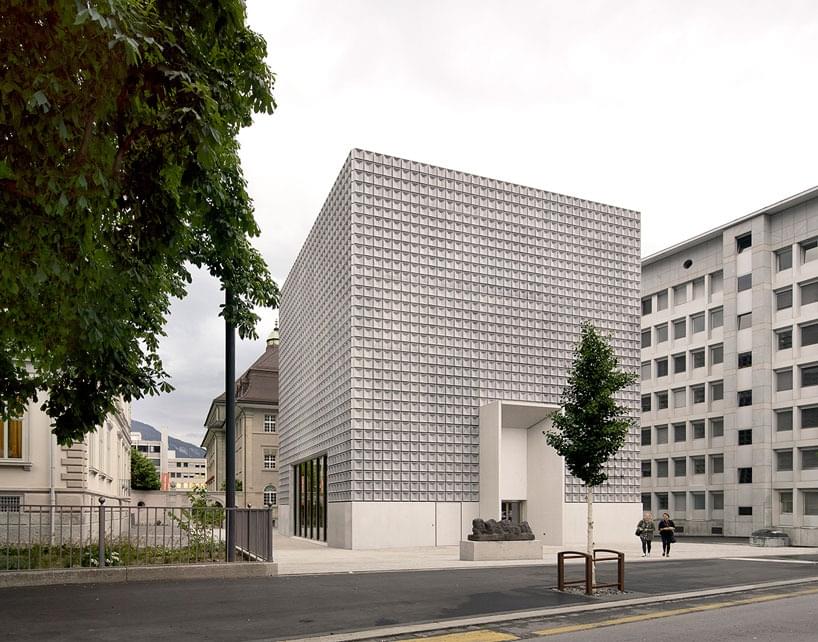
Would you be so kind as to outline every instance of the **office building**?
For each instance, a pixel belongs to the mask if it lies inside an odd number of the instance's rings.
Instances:
[[[758,528],[775,527],[786,530],[796,544],[818,545],[818,273],[818,187],[796,195],[642,260],[642,399],[641,465],[643,506],[657,514],[668,510],[685,533],[746,536]]]
[[[154,464],[160,477],[160,490],[192,490],[206,485],[206,450],[171,436],[165,428],[159,429],[135,419],[132,423],[131,439],[133,447],[143,454]]]
[[[279,515],[281,532],[326,541],[333,546],[353,548],[455,544],[471,531],[471,519],[510,517],[529,521],[537,537],[547,542],[582,541],[585,527],[584,491],[543,438],[563,389],[582,320],[590,320],[608,334],[624,368],[638,368],[639,304],[639,216],[637,212],[375,153],[353,149],[347,159],[283,287],[281,303],[281,378]],[[640,514],[637,422],[623,450],[611,461],[611,480],[596,492],[596,526],[611,542],[629,538]],[[621,396],[638,417],[638,389],[636,385]]]

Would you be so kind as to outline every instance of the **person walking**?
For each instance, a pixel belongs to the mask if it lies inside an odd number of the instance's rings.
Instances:
[[[636,529],[636,535],[641,539],[642,553],[642,557],[650,556],[652,541],[655,530],[655,524],[651,513],[647,511],[643,513],[643,517],[638,523]]]
[[[663,556],[669,557],[671,547],[671,543],[675,542],[675,538],[674,534],[675,530],[675,525],[669,514],[666,511],[663,515],[663,519],[660,521],[658,526],[660,535],[662,540],[663,552]]]

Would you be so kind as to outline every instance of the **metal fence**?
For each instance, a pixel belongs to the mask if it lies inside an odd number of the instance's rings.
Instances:
[[[240,561],[273,561],[273,517],[270,509],[206,507],[86,506],[49,506],[31,505],[8,511],[0,511],[0,571],[84,567],[123,566],[227,562],[230,557]],[[235,533],[235,554],[227,556],[227,531],[232,527]]]

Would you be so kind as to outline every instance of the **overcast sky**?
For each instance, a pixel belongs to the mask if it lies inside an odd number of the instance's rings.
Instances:
[[[638,210],[642,213],[642,253],[647,255],[817,184],[818,114],[818,6],[814,0],[739,0],[551,1],[345,0],[248,0],[249,24],[267,39],[269,65],[276,74],[277,113],[259,119],[241,135],[243,167],[262,233],[256,241],[278,283],[284,280],[350,148],[359,147]],[[217,316],[221,295],[217,283],[199,273],[186,300],[174,304],[161,352],[176,392],[134,403],[133,416],[198,444],[210,400],[223,390],[223,325]],[[238,343],[237,372],[241,373],[259,353],[277,315],[264,310],[259,341]]]

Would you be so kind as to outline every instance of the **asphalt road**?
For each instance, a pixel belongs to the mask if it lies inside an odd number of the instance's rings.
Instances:
[[[816,595],[790,598],[767,603],[749,605],[675,616],[660,620],[632,623],[534,639],[540,639],[552,642],[660,642],[688,642],[697,641],[744,642],[752,641],[765,642],[815,642],[818,636],[815,625]]]
[[[223,581],[188,581],[14,588],[0,590],[0,619],[3,637],[16,640],[72,639],[93,640],[147,639],[172,636],[177,639],[238,640],[293,638],[386,626],[587,602],[593,598],[555,593],[556,574],[555,567],[541,567],[295,576]],[[724,560],[659,560],[655,563],[632,564],[626,568],[626,589],[633,592],[628,597],[818,576],[818,565]]]

